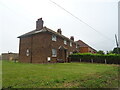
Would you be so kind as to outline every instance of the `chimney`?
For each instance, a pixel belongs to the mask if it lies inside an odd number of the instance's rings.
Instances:
[[[44,21],[41,19],[43,18],[39,18],[36,22],[36,30],[41,30],[43,27]]]
[[[58,28],[57,33],[62,34],[62,32],[60,28],[59,30]]]
[[[71,36],[70,39],[74,41],[74,36]]]

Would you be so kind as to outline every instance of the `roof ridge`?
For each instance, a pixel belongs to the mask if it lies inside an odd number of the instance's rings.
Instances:
[[[25,37],[25,36],[30,36],[30,35],[37,34],[37,33],[44,32],[45,30],[68,40],[73,43],[78,43],[68,38],[69,38],[63,35],[58,33],[58,32],[55,32],[55,31],[45,26],[41,30],[37,30],[36,29],[31,31],[20,36],[18,36],[18,38]],[[42,30],[43,29],[43,30]],[[42,30],[42,31],[41,30]]]

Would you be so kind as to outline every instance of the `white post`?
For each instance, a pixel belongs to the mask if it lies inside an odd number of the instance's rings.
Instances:
[[[81,59],[80,57],[80,61],[81,63]]]
[[[105,64],[107,64],[106,58],[105,60]]]
[[[93,59],[91,59],[92,64],[93,63]]]

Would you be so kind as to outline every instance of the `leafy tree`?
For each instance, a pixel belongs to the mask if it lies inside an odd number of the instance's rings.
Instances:
[[[100,50],[96,53],[99,54],[105,54],[104,51]]]
[[[113,53],[118,54],[120,54],[120,48],[117,48],[117,47],[113,49]]]
[[[113,54],[113,53],[112,49],[111,51],[107,51],[107,54]]]

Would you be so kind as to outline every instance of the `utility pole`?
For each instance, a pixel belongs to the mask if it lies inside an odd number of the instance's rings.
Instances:
[[[119,55],[119,46],[117,38],[117,35],[115,34],[116,43],[117,47],[117,51]]]

